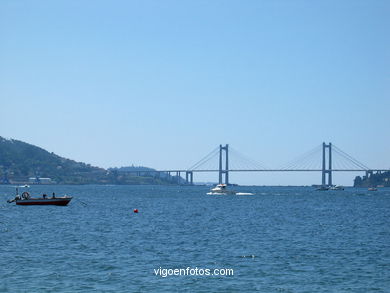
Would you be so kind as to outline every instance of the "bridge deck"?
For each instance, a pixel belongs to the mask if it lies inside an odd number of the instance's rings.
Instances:
[[[322,169],[250,169],[246,170],[242,169],[229,169],[228,172],[322,172]],[[132,173],[142,173],[165,172],[173,172],[171,173],[178,172],[182,173],[189,172],[217,172],[221,171],[216,169],[200,170],[196,170],[174,169],[167,169],[165,170],[157,170],[133,171],[123,171],[121,172]],[[332,172],[386,172],[390,171],[390,169],[331,169]]]

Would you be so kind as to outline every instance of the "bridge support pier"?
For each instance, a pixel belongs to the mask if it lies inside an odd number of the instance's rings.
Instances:
[[[327,144],[324,142],[323,141],[322,150],[322,186],[332,186],[332,145],[331,143]],[[328,166],[326,166],[326,149],[328,149]],[[328,181],[326,184],[326,175],[328,175]]]
[[[186,184],[189,185],[193,185],[193,172],[191,171],[186,171]]]
[[[227,186],[229,183],[229,146],[227,143],[224,147],[221,145],[220,144],[219,155],[219,184],[223,184],[223,174],[224,176],[225,182],[224,182]],[[225,151],[225,169],[223,169],[223,151]]]

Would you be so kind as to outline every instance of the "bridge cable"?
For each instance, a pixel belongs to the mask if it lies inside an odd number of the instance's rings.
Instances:
[[[219,153],[219,146],[214,149],[208,154],[196,163],[194,164],[189,168],[186,170],[194,170],[205,164],[209,161]]]
[[[235,149],[231,147],[229,149],[230,162],[232,162],[230,165],[231,167],[236,166],[238,167],[231,168],[229,169],[250,170],[262,170],[271,169],[266,166],[266,165],[255,160],[243,154]],[[237,163],[236,161],[235,159],[237,159]]]
[[[366,166],[366,165],[362,163],[345,152],[336,146],[334,145],[332,145],[332,147],[335,151],[337,153],[343,157],[348,161],[352,163],[354,166],[358,166],[358,167],[363,169],[365,170],[369,170],[370,168]]]
[[[303,169],[308,167],[306,166],[313,166],[317,164],[322,162],[316,158],[321,158],[321,157],[317,155],[320,153],[322,146],[323,145],[319,145],[314,148],[306,152],[295,159],[281,166],[279,169],[285,170],[298,169],[302,168]]]

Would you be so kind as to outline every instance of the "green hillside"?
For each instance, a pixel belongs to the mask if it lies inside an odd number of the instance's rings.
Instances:
[[[17,140],[0,137],[0,183],[28,183],[30,178],[50,178],[52,183],[63,184],[166,184],[170,182],[162,178],[155,178],[148,176],[136,176],[133,174],[128,174],[121,172],[115,172],[80,162],[64,158],[49,152],[39,147]]]

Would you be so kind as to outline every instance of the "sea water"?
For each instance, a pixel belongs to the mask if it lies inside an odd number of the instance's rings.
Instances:
[[[1,185],[0,190],[0,292],[231,292],[390,292],[390,189],[383,188],[375,192],[351,188],[341,191],[316,191],[308,187],[236,187],[238,191],[256,193],[252,196],[216,196],[206,195],[210,187],[201,186],[31,186],[31,194],[67,194],[74,197],[68,206],[18,206],[6,203],[6,199],[13,198],[14,190],[11,186]],[[164,277],[161,272],[188,269],[231,269],[234,275],[168,275]]]

